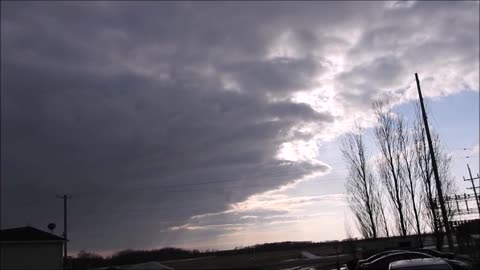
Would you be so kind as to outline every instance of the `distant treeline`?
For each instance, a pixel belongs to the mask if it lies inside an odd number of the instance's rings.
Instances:
[[[180,259],[195,258],[201,256],[205,256],[212,251],[201,252],[198,250],[190,250],[168,247],[166,248],[151,250],[124,250],[116,253],[110,256],[104,257],[98,254],[90,252],[82,251],[78,252],[77,258],[71,258],[70,261],[73,269],[86,269],[107,266],[134,264],[151,261],[180,260]]]
[[[235,249],[231,250],[219,251],[218,253],[226,255],[231,254],[242,254],[254,252],[261,252],[274,251],[292,249],[297,249],[311,247],[317,245],[321,243],[328,243],[324,242],[300,241],[294,241],[296,242],[289,241],[285,241],[287,242],[282,242],[268,243],[250,246],[242,247],[236,247]]]
[[[130,249],[117,252],[110,256],[103,257],[95,253],[84,251],[80,251],[76,258],[70,258],[67,262],[73,269],[80,270],[111,266],[134,264],[152,261],[165,261],[187,259],[211,256],[222,256],[242,254],[254,254],[258,253],[285,250],[307,250],[321,247],[327,249],[324,251],[336,253],[338,248],[339,253],[351,252],[355,253],[357,249],[355,245],[369,246],[365,242],[374,242],[379,241],[383,238],[371,239],[361,239],[352,238],[339,241],[327,241],[319,242],[305,241],[293,242],[289,241],[285,242],[268,243],[244,247],[240,246],[230,250],[192,250],[169,247],[151,250],[132,250]],[[457,227],[457,239],[461,239],[459,246],[463,253],[471,254],[473,250],[472,256],[478,256],[478,248],[475,243],[470,243],[472,239],[469,235],[474,234],[479,234],[480,222],[479,220],[465,222]],[[382,239],[386,240],[395,240],[388,243],[371,246],[377,252],[389,247],[398,249],[398,241],[405,241],[406,237],[398,236]],[[407,238],[414,239],[416,235],[410,235]],[[424,238],[433,234],[424,234]]]
[[[243,247],[236,247],[231,250],[206,250],[202,251],[194,249],[190,250],[178,248],[168,247],[160,249],[148,250],[132,250],[130,249],[117,252],[110,256],[103,257],[100,255],[92,252],[80,251],[76,258],[70,258],[69,261],[73,269],[85,269],[109,266],[134,264],[151,261],[160,261],[177,260],[210,256],[220,256],[261,252],[295,249],[302,249],[328,243],[338,241],[318,242],[305,241],[299,242],[292,242],[288,241],[284,242],[268,243]]]

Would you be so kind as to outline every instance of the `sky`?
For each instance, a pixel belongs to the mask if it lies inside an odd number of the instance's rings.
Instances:
[[[49,222],[56,222],[58,235],[63,231],[63,206],[56,194],[70,194],[68,219],[69,253],[74,254],[82,249],[106,254],[123,249],[147,249],[168,246],[223,249],[275,241],[320,241],[346,238],[345,230],[353,225],[345,199],[345,167],[339,149],[340,138],[357,122],[366,127],[367,145],[373,156],[375,149],[371,129],[375,124],[370,104],[383,99],[395,111],[411,119],[417,96],[414,73],[418,72],[433,128],[439,133],[446,150],[453,156],[452,172],[463,194],[465,186],[461,176],[467,176],[466,163],[470,164],[474,173],[479,171],[479,1],[365,2],[126,2],[53,2],[1,1],[1,228],[30,225],[46,230]]]

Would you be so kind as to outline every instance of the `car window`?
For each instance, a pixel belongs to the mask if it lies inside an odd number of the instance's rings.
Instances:
[[[419,265],[410,267],[396,268],[391,268],[391,270],[428,270],[451,270],[453,269],[449,266],[445,264],[446,265],[427,265],[429,266],[423,265]]]
[[[385,258],[384,262],[388,263],[396,261],[405,259],[405,254],[401,253],[397,254],[394,254]]]
[[[383,251],[385,252],[378,253],[373,255],[365,260],[369,262],[377,259],[391,253],[395,253],[395,251]]]

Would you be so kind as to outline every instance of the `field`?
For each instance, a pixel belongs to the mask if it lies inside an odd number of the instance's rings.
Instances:
[[[259,269],[285,269],[301,266],[308,267],[306,266],[314,267],[317,269],[332,269],[336,267],[337,258],[340,265],[345,263],[351,256],[345,255],[322,256],[322,257],[311,259],[298,259],[302,250],[287,250],[283,251],[277,251],[261,252],[249,254],[228,255],[222,256],[200,258],[188,260],[166,261],[161,263],[175,269]],[[314,254],[319,254],[314,250],[307,250]]]

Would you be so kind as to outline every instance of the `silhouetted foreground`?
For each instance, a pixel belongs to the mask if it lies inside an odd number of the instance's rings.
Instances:
[[[213,250],[200,251],[175,248],[165,248],[154,250],[127,250],[121,251],[105,258],[90,252],[80,252],[77,258],[71,258],[68,264],[73,269],[93,269],[102,267],[128,265],[150,262],[158,262],[175,269],[286,269],[299,266],[312,267],[316,269],[333,269],[339,266],[349,263],[351,269],[355,266],[358,259],[367,258],[376,253],[391,249],[418,250],[418,235],[409,235],[405,237],[395,237],[371,239],[349,239],[341,241],[311,242],[290,242],[270,243],[245,247],[238,247],[234,249],[221,251]],[[455,252],[459,254],[467,254],[472,258],[474,267],[478,267],[479,251],[479,242],[470,236],[478,234],[479,220],[474,220],[456,227],[456,235],[457,243]],[[431,248],[435,247],[437,241],[434,234],[426,234],[422,236],[424,245]],[[301,254],[308,250],[316,258],[306,258]]]
[[[0,265],[0,269],[4,270],[11,269],[23,270],[30,269],[38,270],[36,269],[60,270],[63,266],[63,247],[66,239],[50,233],[28,226],[22,227],[0,230],[0,248],[1,252]]]
[[[124,250],[116,253],[111,256],[103,257],[94,253],[83,251],[79,252],[77,258],[70,258],[68,263],[71,264],[74,269],[80,269],[101,267],[115,265],[125,265],[153,261],[161,261],[178,260],[213,256],[217,256],[241,254],[252,254],[256,252],[261,252],[276,251],[292,249],[304,249],[310,247],[318,246],[320,244],[339,242],[335,241],[318,243],[314,242],[291,242],[268,243],[252,246],[242,247],[238,247],[232,250],[208,250],[204,251],[183,249],[170,247],[152,250]]]

